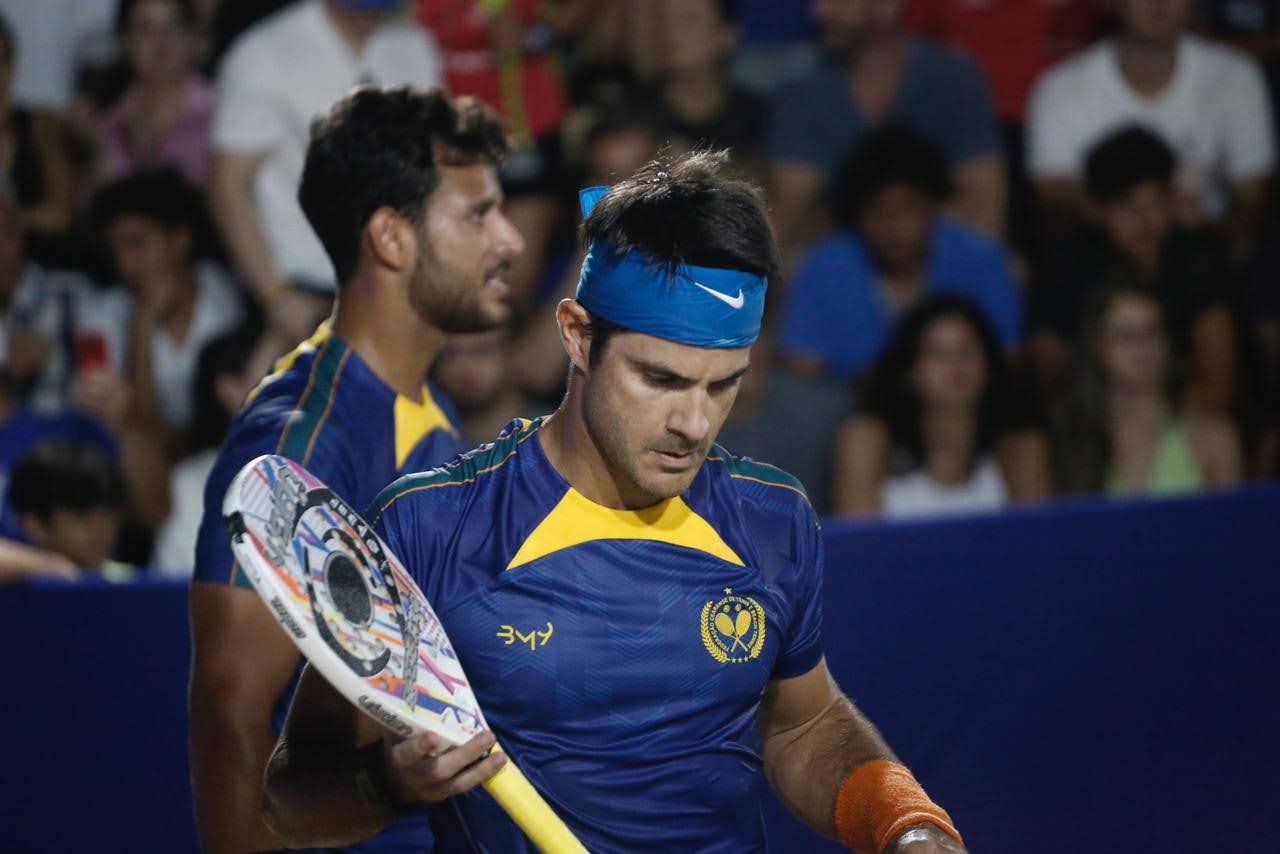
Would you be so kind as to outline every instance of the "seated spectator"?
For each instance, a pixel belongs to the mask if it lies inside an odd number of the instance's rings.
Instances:
[[[253,26],[229,50],[219,71],[213,135],[214,158],[210,186],[211,206],[239,274],[268,311],[269,327],[289,347],[310,335],[318,321],[327,314],[334,289],[334,274],[329,260],[296,200],[311,121],[357,84],[439,87],[443,81],[438,51],[429,33],[396,20],[400,0],[301,0]]]
[[[22,93],[13,91],[20,46],[7,20],[0,13],[0,168],[15,192],[20,212],[21,228],[44,233],[62,232],[70,226],[75,212],[75,184],[76,176],[65,128],[53,112],[31,108],[16,100]]]
[[[505,212],[525,240],[526,250],[513,260],[506,276],[514,306],[527,309],[536,297],[536,289],[559,216],[565,177],[559,130],[568,112],[568,97],[553,55],[552,8],[541,0],[506,0],[499,4],[480,0],[413,0],[416,17],[438,41],[443,57],[445,81],[452,96],[471,95],[491,105],[501,116],[512,143],[512,152],[499,168],[506,199]]]
[[[1262,73],[1256,62],[1237,50],[1209,42],[1187,32],[1193,0],[1118,0],[1119,32],[1050,69],[1035,86],[1029,108],[1027,135],[1029,169],[1034,179],[1046,229],[1060,237],[1068,233],[1082,213],[1081,183],[1087,153],[1105,137],[1123,126],[1139,123],[1159,134],[1178,154],[1179,170],[1176,179],[1180,217],[1189,226],[1217,220],[1241,250],[1252,242],[1266,211],[1268,180],[1275,167],[1275,143],[1271,110]]]
[[[1078,336],[1087,306],[1098,299],[1098,292],[1119,283],[1149,288],[1161,300],[1174,351],[1189,356],[1188,403],[1201,410],[1227,413],[1235,399],[1238,382],[1237,336],[1228,280],[1228,252],[1222,242],[1209,234],[1188,231],[1177,224],[1175,212],[1175,155],[1156,135],[1142,128],[1129,128],[1106,137],[1087,157],[1084,176],[1094,227],[1052,254],[1033,293],[1029,312],[1032,343],[1029,350],[1043,396],[1051,406],[1060,401],[1070,370],[1070,352]]]
[[[974,64],[929,42],[909,37],[900,26],[901,3],[863,0],[814,0],[812,6],[829,60],[805,76],[780,89],[775,102],[768,143],[769,154],[774,159],[771,194],[784,251],[794,254],[815,236],[811,225],[821,214],[818,203],[824,185],[839,166],[843,154],[869,130],[887,122],[903,123],[927,137],[944,152],[956,193],[953,206],[956,217],[993,235],[1002,232],[1005,203],[1005,185],[998,124],[982,74]]]
[[[846,514],[874,514],[900,518],[996,510],[1009,503],[1042,499],[1050,494],[1050,469],[1047,437],[1033,427],[1019,408],[1001,344],[979,310],[962,297],[945,295],[928,298],[902,317],[886,350],[866,380],[859,413],[844,423],[837,438],[835,458],[835,512]]]
[[[942,154],[927,140],[906,128],[887,127],[868,135],[850,155],[834,194],[841,228],[804,256],[786,293],[778,349],[793,370],[848,378],[874,362],[889,336],[895,318],[928,293],[943,292],[962,294],[978,305],[1007,347],[1019,343],[1022,310],[1008,259],[998,242],[941,215],[951,187]]]
[[[1238,483],[1242,472],[1241,453],[1235,428],[1225,418],[1188,411],[1173,384],[1175,374],[1161,301],[1152,292],[1130,287],[1122,287],[1103,294],[1088,318],[1079,346],[1071,400],[1059,419],[1055,447],[1058,485],[1064,492],[1156,496],[1180,494]]]
[[[194,547],[204,508],[204,488],[232,419],[251,390],[268,372],[272,362],[279,354],[260,347],[260,331],[253,324],[239,327],[207,343],[200,352],[194,379],[193,419],[187,456],[173,467],[170,477],[170,513],[156,536],[151,567],[162,576],[189,579],[194,565]]]
[[[768,110],[763,99],[733,82],[727,68],[738,43],[736,0],[663,0],[655,5],[660,19],[661,66],[651,108],[658,133],[665,143],[689,150],[700,147],[730,148],[736,164],[749,170],[761,168],[761,144]]]
[[[514,382],[508,367],[510,346],[509,334],[505,329],[486,332],[453,336],[437,357],[433,367],[433,376],[458,409],[461,419],[461,431],[470,444],[476,445],[493,440],[507,423],[515,416],[532,416],[538,413],[529,410],[530,401]]]
[[[114,462],[93,445],[71,443],[49,442],[35,447],[14,467],[10,489],[10,495],[26,542],[36,549],[62,557],[79,571],[99,571],[110,580],[127,580],[137,574],[134,569],[111,560],[119,533],[125,486],[123,476]]]
[[[190,182],[201,187],[207,181],[210,157],[209,136],[214,104],[213,88],[197,74],[197,15],[193,0],[122,0],[117,15],[118,38],[133,79],[120,100],[104,115],[100,128],[102,150],[101,177],[105,180],[115,179],[140,167],[166,164],[178,167]]]

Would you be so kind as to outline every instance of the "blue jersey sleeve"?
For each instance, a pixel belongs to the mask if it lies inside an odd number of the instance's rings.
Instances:
[[[453,527],[448,520],[455,517],[448,503],[432,493],[440,482],[433,471],[403,476],[383,489],[365,512],[365,517],[432,603],[439,601],[442,579],[439,570],[446,562],[449,537]]]
[[[788,571],[778,578],[777,582],[792,605],[781,652],[774,667],[772,679],[785,679],[802,675],[813,669],[822,658],[821,638],[822,608],[821,598],[824,557],[822,536],[816,515],[807,501],[799,501],[793,527],[793,558]]]

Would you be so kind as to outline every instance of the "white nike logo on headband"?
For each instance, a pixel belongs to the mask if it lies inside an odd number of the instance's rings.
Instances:
[[[737,297],[731,297],[725,294],[712,289],[694,280],[693,284],[725,303],[734,309],[741,309],[745,303],[745,295],[740,287]]]

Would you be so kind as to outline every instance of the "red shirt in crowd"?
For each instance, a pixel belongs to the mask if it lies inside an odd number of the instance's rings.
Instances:
[[[1089,42],[1095,33],[1100,13],[1098,0],[908,0],[904,23],[911,31],[967,53],[981,66],[993,91],[1000,119],[1007,122],[1020,122],[1023,118],[1028,92],[1041,71]]]

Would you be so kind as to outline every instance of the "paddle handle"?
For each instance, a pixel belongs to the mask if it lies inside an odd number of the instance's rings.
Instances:
[[[587,850],[551,808],[509,757],[508,761],[496,774],[482,785],[508,814],[543,854],[587,854]],[[501,750],[500,746],[495,746],[494,750]]]

